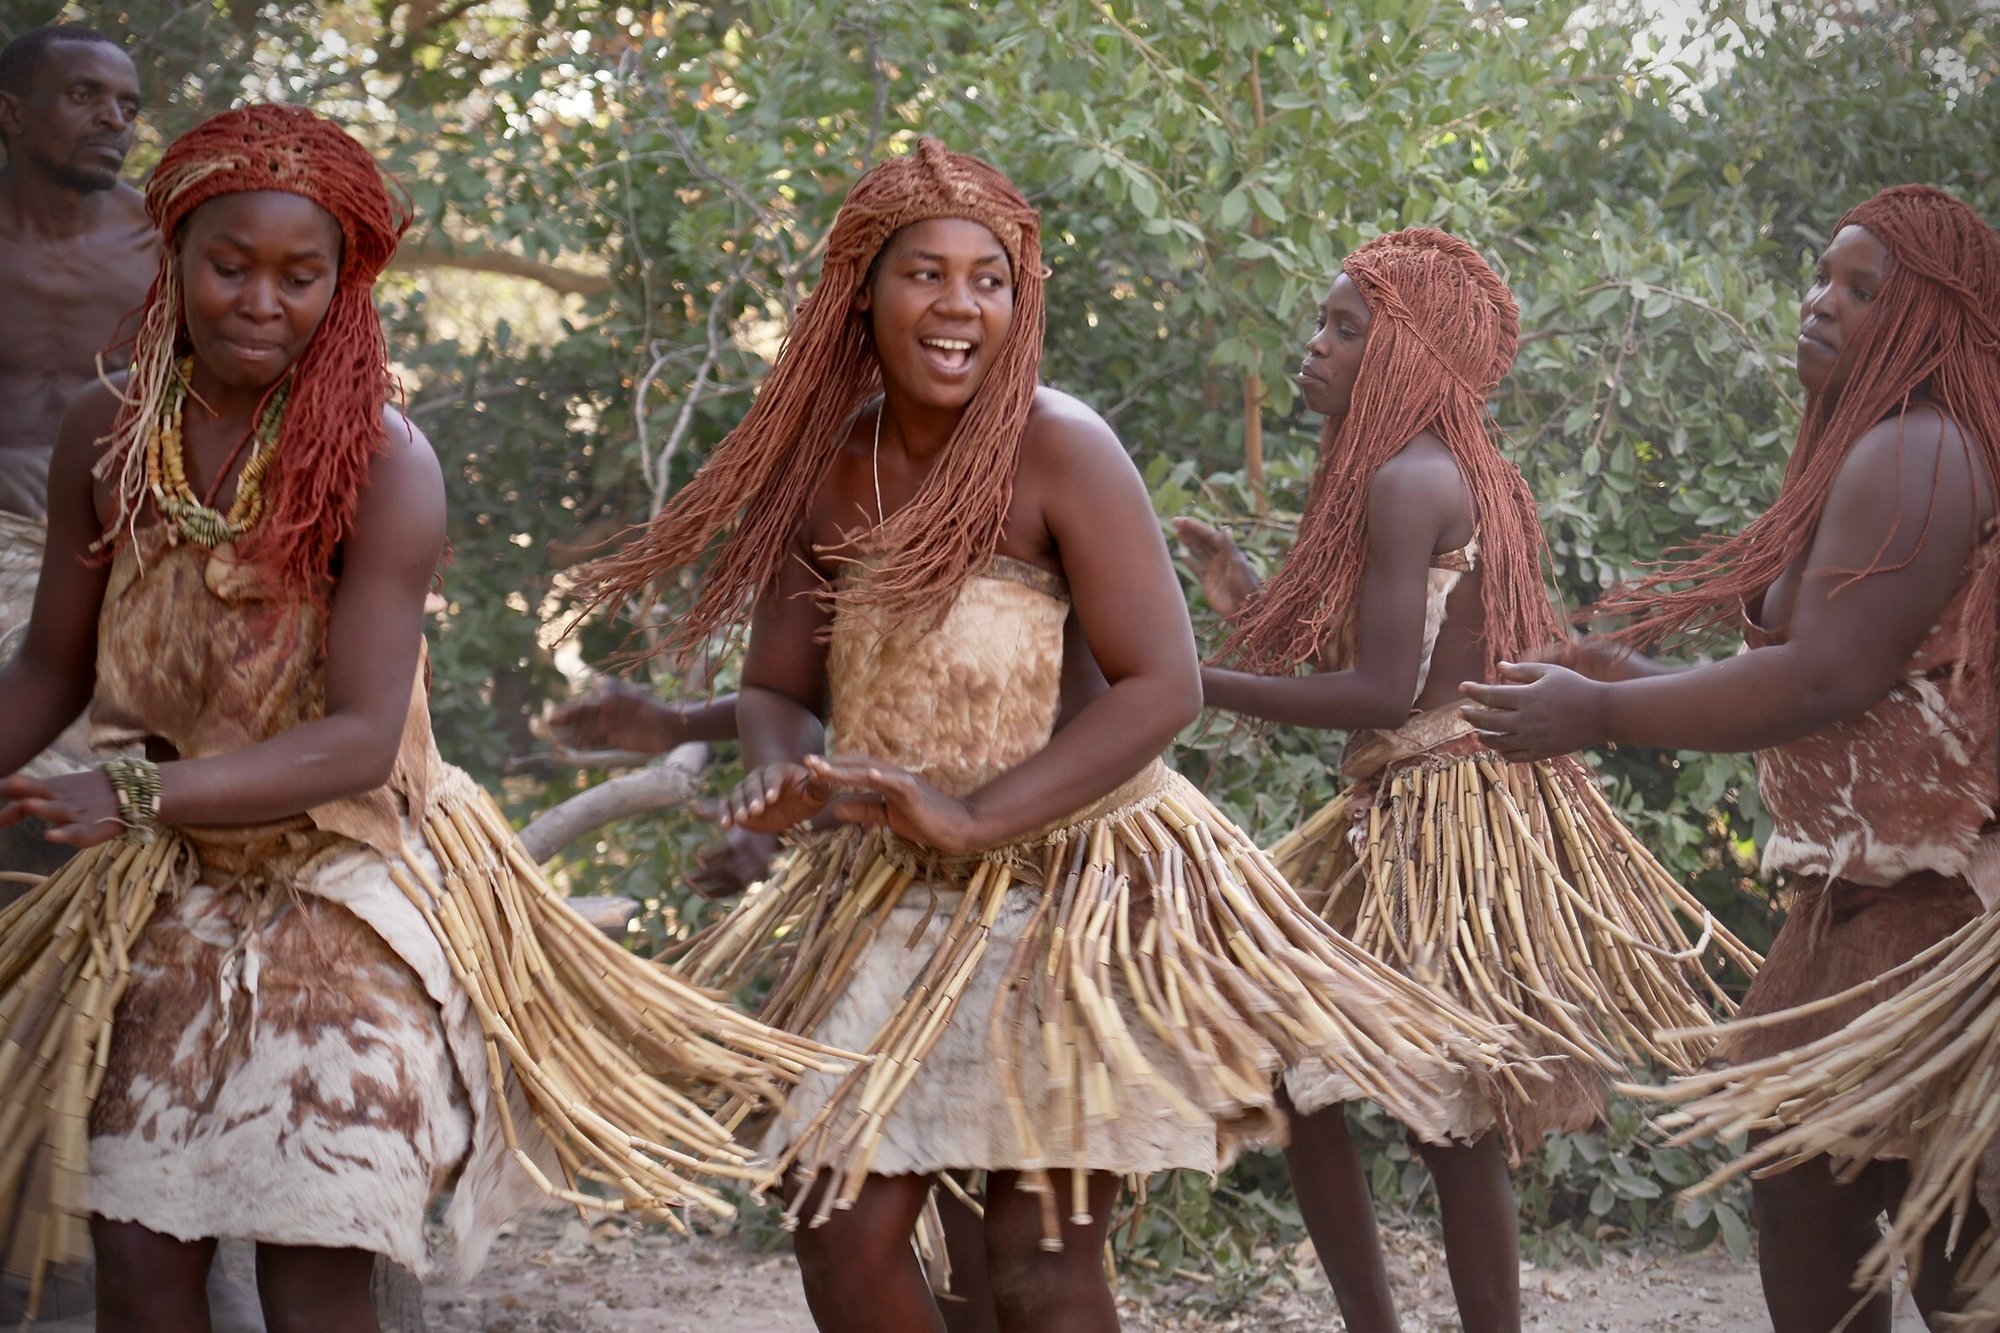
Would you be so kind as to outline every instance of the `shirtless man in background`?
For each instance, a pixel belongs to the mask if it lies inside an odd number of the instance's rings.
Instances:
[[[128,320],[143,300],[155,272],[159,249],[139,191],[119,180],[141,107],[135,64],[114,39],[88,28],[60,25],[26,31],[0,50],[0,141],[7,159],[0,169],[0,662],[10,657],[29,616],[42,558],[48,466],[58,424],[70,397],[100,373],[122,365],[122,353],[111,350],[134,332]],[[60,862],[61,852],[28,829],[0,832],[0,871],[47,872]],[[59,772],[80,766],[87,758],[81,728],[75,728],[24,772]]]

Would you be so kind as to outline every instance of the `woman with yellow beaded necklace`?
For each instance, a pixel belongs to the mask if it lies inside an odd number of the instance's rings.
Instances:
[[[203,1284],[220,1237],[257,1243],[259,1296],[271,1327],[369,1333],[375,1256],[423,1270],[432,1259],[426,1221],[436,1200],[464,1278],[511,1211],[548,1194],[587,1205],[583,1177],[611,1186],[604,1205],[671,1219],[688,1203],[730,1212],[711,1180],[769,1181],[704,1105],[741,1091],[768,1105],[805,1072],[839,1067],[827,1049],[764,1028],[592,932],[549,888],[490,801],[434,748],[422,675],[423,604],[444,546],[444,486],[436,455],[390,401],[389,361],[370,293],[406,222],[364,147],[304,108],[254,105],[216,117],[170,146],[148,187],[148,206],[168,245],[124,382],[92,385],[66,411],[51,470],[49,555],[27,639],[0,679],[0,827],[36,815],[52,840],[87,849],[0,917],[0,1215],[0,1258],[97,1263],[97,1328],[161,1333],[210,1327]],[[88,705],[94,743],[143,745],[145,756],[45,781],[10,776]]]
[[[155,430],[148,439],[145,460],[147,486],[163,515],[193,541],[212,548],[243,537],[255,528],[265,509],[261,480],[271,464],[289,393],[282,383],[258,412],[250,455],[237,478],[236,498],[226,515],[213,508],[215,493],[247,441],[241,442],[229,461],[216,472],[217,482],[205,499],[196,499],[185,472],[184,415],[195,359],[183,359]]]

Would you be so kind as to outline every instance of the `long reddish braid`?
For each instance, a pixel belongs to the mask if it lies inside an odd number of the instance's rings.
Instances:
[[[1356,250],[1342,265],[1367,303],[1373,318],[1346,416],[1327,421],[1298,541],[1282,569],[1247,602],[1224,653],[1261,672],[1285,672],[1318,654],[1323,644],[1348,642],[1356,620],[1366,555],[1367,489],[1375,473],[1425,429],[1446,443],[1468,488],[1478,522],[1487,669],[1561,635],[1561,622],[1542,581],[1543,540],[1535,502],[1518,470],[1499,450],[1486,401],[1512,365],[1519,346],[1519,309],[1506,285],[1470,244],[1434,228],[1412,228],[1378,237]]]
[[[1734,628],[1741,606],[1770,586],[1810,544],[1835,478],[1858,439],[1875,425],[1906,410],[1914,394],[1924,390],[1982,456],[1989,477],[2000,483],[2000,235],[1971,208],[1944,191],[1918,184],[1888,188],[1846,214],[1835,229],[1860,225],[1888,250],[1893,260],[1866,318],[1846,341],[1840,356],[1852,369],[1837,398],[1811,393],[1778,497],[1770,509],[1734,538],[1697,545],[1693,555],[1610,594],[1595,609],[1601,614],[1637,617],[1613,637],[1642,646],[1673,634],[1711,635]],[[2000,677],[2000,560],[1987,560],[1977,569],[1967,608],[1968,676],[1989,686]],[[1870,568],[1846,571],[1850,579],[1894,568],[1879,558]]]
[[[258,104],[218,114],[177,139],[164,153],[147,188],[147,208],[165,243],[159,268],[142,311],[126,394],[98,475],[119,477],[118,512],[104,538],[107,547],[123,540],[144,509],[146,493],[143,460],[146,442],[188,347],[177,251],[178,230],[195,209],[222,194],[276,190],[308,198],[329,213],[341,227],[343,248],[335,295],[312,340],[290,372],[290,395],[272,464],[265,476],[266,509],[260,523],[238,543],[242,556],[271,570],[291,596],[323,604],[334,554],[347,535],[374,456],[385,444],[384,408],[393,390],[386,343],[371,291],[410,222],[408,206],[392,197],[373,155],[334,122],[296,105]]]
[[[697,602],[666,639],[662,650],[692,654],[717,633],[742,623],[753,600],[774,582],[845,438],[850,419],[881,386],[880,368],[865,316],[853,308],[877,256],[897,230],[940,216],[968,218],[991,229],[1011,260],[1014,289],[1013,321],[998,359],[963,414],[942,454],[912,500],[873,535],[883,557],[878,574],[856,592],[856,604],[892,618],[933,618],[947,609],[963,584],[998,546],[1012,493],[1022,435],[1038,382],[1045,324],[1039,214],[997,168],[924,137],[911,155],[877,164],[857,182],[838,211],[817,287],[801,305],[785,345],[750,411],[663,511],[621,551],[587,568],[591,607],[637,593],[655,578],[697,561],[721,533],[729,532],[708,570]]]

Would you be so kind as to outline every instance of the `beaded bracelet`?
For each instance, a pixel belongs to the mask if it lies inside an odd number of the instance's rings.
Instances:
[[[100,767],[110,782],[118,803],[120,820],[127,830],[127,836],[140,843],[150,843],[161,826],[159,815],[162,786],[159,767],[149,760],[133,757],[119,757],[106,762]]]

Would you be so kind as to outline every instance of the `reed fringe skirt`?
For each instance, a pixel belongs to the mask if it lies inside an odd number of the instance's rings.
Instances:
[[[866,1051],[871,1062],[840,1079],[809,1078],[770,1140],[780,1167],[831,1178],[811,1219],[799,1215],[807,1190],[795,1197],[790,1219],[816,1222],[859,1193],[867,1175],[954,1167],[1022,1170],[1036,1188],[1054,1168],[1133,1172],[1182,1167],[1213,1171],[1244,1147],[1282,1134],[1273,1083],[1281,1066],[1318,1056],[1354,1087],[1419,1125],[1442,1125],[1441,1085],[1496,1069],[1499,1035],[1348,945],[1313,917],[1260,851],[1180,776],[1156,763],[1072,823],[969,858],[939,858],[879,830],[845,829],[809,836],[768,884],[692,943],[682,962],[691,978],[723,989],[772,978],[761,1020]]]
[[[0,511],[0,665],[9,661],[18,650],[31,617],[34,596],[45,551],[46,528],[43,522]],[[19,772],[22,777],[48,777],[78,770],[92,762],[87,726],[81,719],[70,726],[47,751],[33,759]]]
[[[403,848],[388,853],[308,825],[164,833],[146,845],[121,840],[88,850],[0,915],[0,1218],[16,1219],[5,1249],[11,1266],[30,1273],[89,1258],[86,1218],[93,1211],[184,1238],[220,1236],[367,1248],[423,1271],[425,1206],[448,1181],[454,1191],[445,1215],[462,1277],[476,1268],[500,1222],[525,1203],[544,1197],[601,1209],[639,1211],[683,1227],[673,1209],[691,1204],[730,1214],[713,1181],[771,1182],[708,1105],[770,1106],[805,1072],[840,1068],[834,1052],[761,1026],[598,934],[547,885],[486,795],[453,769]]]
[[[1551,1132],[1583,1129],[1603,1116],[1606,1076],[1647,1061],[1678,1071],[1696,1067],[1712,1047],[1715,1010],[1730,1003],[1702,963],[1710,952],[1754,973],[1762,960],[1714,920],[1626,828],[1582,764],[1566,758],[1525,765],[1507,764],[1482,748],[1453,710],[1438,710],[1393,733],[1378,733],[1359,742],[1342,768],[1355,784],[1272,849],[1272,859],[1310,905],[1354,944],[1493,1026],[1507,1028],[1510,1063],[1498,1079],[1462,1080],[1454,1089],[1445,1134],[1410,1125],[1424,1139],[1467,1141],[1498,1128],[1514,1160]],[[1287,1072],[1287,1092],[1302,1112],[1347,1099],[1347,1088],[1314,1063]],[[1669,1040],[1655,1037],[1661,1027],[1691,1029]],[[1700,929],[1692,942],[1677,915]]]

